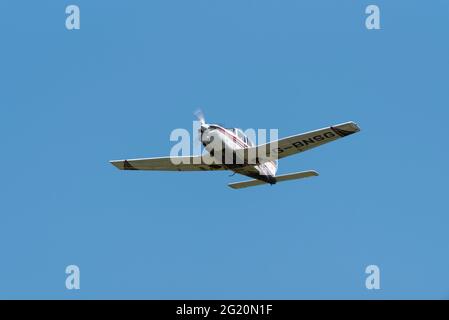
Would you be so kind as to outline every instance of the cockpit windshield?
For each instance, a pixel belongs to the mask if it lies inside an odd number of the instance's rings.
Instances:
[[[250,146],[254,146],[253,145],[252,141],[248,138],[240,128],[228,128],[228,130],[229,130],[235,134],[239,138],[244,141],[244,142]]]
[[[236,134],[240,139],[245,140],[246,138],[246,137],[242,130],[237,128],[235,130]]]

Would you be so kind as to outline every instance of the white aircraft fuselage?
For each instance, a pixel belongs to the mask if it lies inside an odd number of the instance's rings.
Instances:
[[[217,162],[225,165],[230,170],[236,173],[241,173],[241,168],[251,166],[255,169],[252,173],[246,171],[245,175],[249,176],[262,181],[272,184],[276,183],[275,177],[278,165],[276,160],[268,161],[252,165],[245,163],[245,160],[239,156],[239,150],[250,148],[254,146],[253,142],[245,135],[241,129],[235,128],[225,128],[219,125],[213,124],[202,124],[200,130],[200,139],[205,148]],[[226,159],[226,155],[232,155],[232,159]],[[217,149],[218,145],[221,150],[217,154]]]

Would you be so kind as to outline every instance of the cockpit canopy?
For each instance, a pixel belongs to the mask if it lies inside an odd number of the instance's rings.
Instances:
[[[232,132],[236,135],[242,140],[250,146],[253,146],[253,144],[251,140],[245,135],[242,129],[238,128],[228,128],[226,129]]]

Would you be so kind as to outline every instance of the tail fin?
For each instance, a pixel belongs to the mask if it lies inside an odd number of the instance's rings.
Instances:
[[[318,176],[318,172],[312,170],[310,171],[306,171],[288,174],[284,175],[276,176],[275,178],[276,182],[281,182],[285,181],[305,178],[314,176]],[[238,189],[255,186],[259,185],[266,184],[266,182],[259,180],[253,179],[255,180],[251,180],[240,182],[228,184],[228,186],[234,189]]]

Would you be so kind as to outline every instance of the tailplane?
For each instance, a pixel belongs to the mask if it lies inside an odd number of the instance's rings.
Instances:
[[[318,176],[318,172],[311,170],[310,171],[306,171],[288,174],[277,176],[275,178],[276,182],[280,182],[292,180],[305,178],[314,176]],[[240,182],[228,184],[228,186],[234,189],[238,189],[250,187],[260,185],[268,183],[260,180],[254,179],[255,180],[251,180]]]

